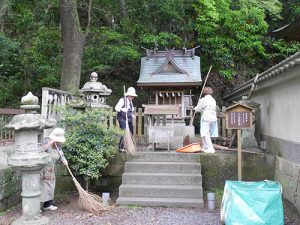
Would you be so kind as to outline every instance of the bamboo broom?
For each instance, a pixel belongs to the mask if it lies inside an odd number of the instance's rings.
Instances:
[[[68,165],[66,165],[67,168],[69,172],[72,177],[74,183],[78,191],[79,195],[79,197],[78,202],[80,207],[85,210],[94,214],[97,214],[101,212],[101,211],[108,210],[103,206],[102,202],[102,198],[100,196],[90,193],[89,193],[82,188],[80,184],[76,179],[70,169]],[[56,144],[55,145],[57,150],[60,156],[62,157],[62,155],[58,148]]]
[[[124,148],[128,154],[134,154],[136,151],[136,146],[135,141],[130,131],[129,126],[128,117],[126,112],[126,126],[125,133],[123,141],[124,141]],[[125,86],[123,86],[124,92],[124,96],[125,106],[127,109],[127,100],[125,94]]]
[[[90,193],[89,193],[82,188],[80,184],[76,179],[72,173],[69,167],[66,165],[67,168],[71,176],[78,191],[79,195],[78,203],[81,208],[91,213],[96,214],[100,213],[101,211],[108,210],[103,206],[102,202],[102,198],[100,196]]]

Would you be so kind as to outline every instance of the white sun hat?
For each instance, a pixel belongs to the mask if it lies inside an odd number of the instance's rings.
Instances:
[[[135,88],[131,87],[130,86],[125,94],[125,96],[132,96],[137,97],[136,93]]]
[[[55,128],[52,132],[49,137],[50,139],[56,142],[63,143],[67,140],[66,139],[64,135],[65,132],[64,131],[62,128]]]

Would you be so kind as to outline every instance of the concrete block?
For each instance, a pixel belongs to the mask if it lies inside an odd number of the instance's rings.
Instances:
[[[203,199],[196,199],[176,198],[148,198],[128,197],[119,197],[117,200],[117,204],[120,205],[134,205],[156,207],[163,207],[192,208],[203,208],[204,204]]]
[[[171,173],[129,173],[125,172],[122,177],[122,184],[143,184],[170,185],[202,185],[202,175],[200,174],[193,174]]]
[[[201,153],[189,153],[165,152],[137,152],[136,154],[129,156],[128,155],[128,160],[140,161],[147,162],[193,162],[198,162],[200,158]]]
[[[130,173],[131,172],[140,172],[153,173],[157,172],[166,173],[196,173],[201,174],[201,167],[200,163],[192,162],[140,162],[130,161],[125,164],[125,168],[126,172]]]
[[[203,198],[203,191],[201,186],[184,185],[140,185],[132,184],[134,185],[127,184],[120,186],[119,192],[120,196],[125,197],[144,197],[151,198],[149,197],[156,198],[176,198],[180,195],[180,198]]]

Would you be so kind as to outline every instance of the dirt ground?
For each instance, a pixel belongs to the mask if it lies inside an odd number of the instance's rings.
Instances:
[[[162,225],[218,225],[223,224],[220,220],[220,211],[218,207],[212,211],[207,209],[207,205],[202,209],[167,208],[157,207],[147,207],[127,206],[119,207],[115,203],[118,194],[112,194],[111,206],[110,206],[109,210],[105,211],[98,215],[94,215],[90,213],[81,210],[77,202],[78,196],[76,193],[71,193],[70,195],[56,196],[56,204],[58,207],[58,211],[52,211],[42,212],[42,214],[50,219],[49,222],[50,225],[74,225],[76,224],[87,225]],[[0,213],[0,225],[9,225],[12,221],[21,216],[21,205],[19,205],[5,212]],[[300,223],[299,217],[294,210],[292,212],[289,204],[285,202],[285,224],[290,225],[299,225]]]

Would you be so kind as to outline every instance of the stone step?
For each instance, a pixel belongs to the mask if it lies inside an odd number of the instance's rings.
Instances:
[[[151,198],[131,197],[119,197],[117,200],[117,204],[120,205],[136,205],[141,206],[162,207],[168,207],[187,208],[203,208],[204,204],[203,199],[199,199],[181,198]]]
[[[203,191],[201,186],[183,185],[146,185],[126,184],[122,184],[119,189],[119,195],[123,197],[131,197],[164,198],[176,198],[179,196],[182,198],[198,198],[202,199],[203,197]]]
[[[129,161],[125,163],[125,171],[129,173],[132,172],[136,172],[143,173],[141,172],[152,173],[156,173],[154,172],[163,173],[196,173],[201,174],[201,167],[200,163],[192,162],[147,162],[133,161]]]
[[[198,185],[202,186],[202,177],[201,173],[129,173],[125,172],[122,176],[122,184],[139,184],[160,185]]]
[[[138,152],[133,155],[128,155],[128,160],[130,161],[159,162],[199,162],[200,154],[201,153],[187,153],[169,152]]]

